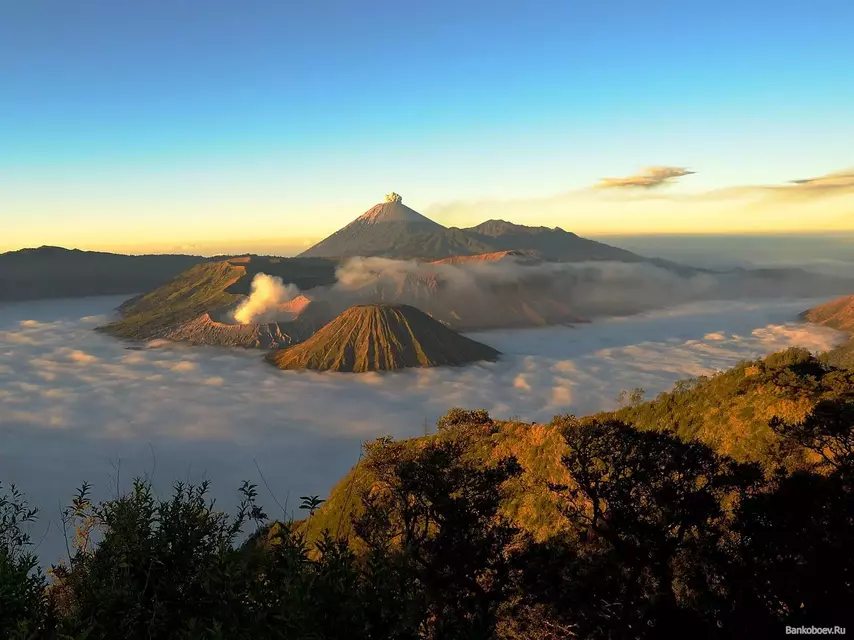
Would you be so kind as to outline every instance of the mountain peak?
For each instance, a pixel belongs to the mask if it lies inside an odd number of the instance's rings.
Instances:
[[[481,235],[493,237],[514,234],[526,234],[537,233],[551,230],[546,227],[533,227],[517,224],[503,220],[497,219],[491,219],[467,230]]]
[[[270,354],[267,358],[280,369],[308,369],[351,372],[391,370],[412,367],[459,365],[481,360],[495,360],[500,354],[492,348],[462,336],[416,308],[408,305],[369,304],[350,307],[302,344]]]
[[[399,195],[395,194],[386,195],[386,202],[375,205],[356,220],[365,223],[399,222],[418,223],[426,223],[439,226],[435,222],[403,204]],[[392,197],[397,199],[388,199]]]

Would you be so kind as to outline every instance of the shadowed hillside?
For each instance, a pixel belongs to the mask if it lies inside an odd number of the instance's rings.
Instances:
[[[45,246],[33,249],[25,249],[0,254],[0,302],[88,296],[131,294],[152,289],[199,263],[208,262],[209,258],[187,255],[148,255],[134,256]]]
[[[739,461],[757,462],[769,472],[782,463],[792,469],[806,469],[818,461],[817,453],[783,439],[769,426],[775,419],[798,424],[822,401],[854,401],[854,373],[825,367],[805,350],[788,349],[762,359],[743,363],[716,376],[698,378],[677,384],[676,389],[649,402],[581,419],[581,425],[614,418],[640,429],[672,432],[686,440],[697,440]],[[325,505],[301,528],[311,539],[324,530],[349,533],[352,516],[361,513],[362,505],[355,496],[370,489],[375,481],[375,460],[382,456],[407,457],[436,439],[464,438],[469,459],[484,464],[513,455],[525,471],[511,482],[500,511],[516,525],[540,541],[562,530],[567,524],[548,485],[567,481],[561,459],[567,451],[560,431],[569,418],[558,417],[548,425],[493,420],[483,411],[454,410],[439,420],[439,432],[435,435],[396,442],[381,440],[366,449],[365,458],[332,490]]]
[[[360,372],[390,370],[412,367],[423,367],[449,365],[461,365],[482,360],[495,360],[499,355],[496,350],[458,334],[414,307],[406,305],[358,305],[348,309],[302,344],[272,353],[268,359],[280,369],[311,369],[325,371]]]

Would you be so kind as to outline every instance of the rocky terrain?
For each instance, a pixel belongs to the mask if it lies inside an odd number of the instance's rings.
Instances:
[[[499,354],[495,349],[460,335],[412,306],[375,304],[351,307],[302,344],[273,352],[268,357],[269,361],[282,370],[311,369],[321,371],[360,372],[393,370],[411,367],[426,367],[448,365],[462,365],[477,361],[498,359]]]

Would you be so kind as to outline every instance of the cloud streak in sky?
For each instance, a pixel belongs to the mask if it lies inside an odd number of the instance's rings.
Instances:
[[[695,172],[681,167],[659,166],[657,167],[648,167],[638,174],[630,176],[618,178],[603,178],[595,187],[599,189],[632,188],[643,188],[648,189],[662,186],[672,182],[681,177],[694,174]]]
[[[654,167],[634,176],[607,178],[592,188],[578,189],[548,196],[509,200],[460,201],[441,204],[428,208],[425,213],[437,220],[463,227],[477,224],[488,219],[505,219],[521,224],[556,226],[582,234],[616,233],[628,234],[664,232],[671,233],[769,233],[838,230],[854,230],[854,169],[832,172],[816,177],[802,178],[776,184],[752,184],[694,191],[656,188],[692,173],[681,167]]]

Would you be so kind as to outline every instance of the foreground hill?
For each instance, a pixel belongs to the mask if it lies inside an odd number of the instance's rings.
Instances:
[[[622,408],[612,415],[641,429],[663,428],[672,431],[685,438],[696,438],[719,451],[740,460],[779,463],[796,467],[805,463],[800,452],[782,451],[777,448],[780,441],[768,426],[770,420],[776,418],[798,423],[822,400],[844,397],[854,398],[854,372],[833,368],[828,368],[806,350],[794,348],[754,361],[746,362],[711,377],[702,377],[677,384],[673,391],[661,394],[653,400]]]
[[[797,390],[817,384],[829,395],[803,420],[774,422],[780,452],[811,452],[816,463],[796,470],[739,462],[697,441],[682,439],[665,428],[639,429],[613,418],[558,416],[548,425],[495,421],[484,411],[452,410],[437,421],[438,433],[396,443],[388,436],[367,444],[357,465],[324,502],[317,496],[302,496],[300,507],[309,514],[304,522],[270,522],[255,485],[244,481],[234,515],[219,510],[208,486],[176,482],[171,497],[161,498],[148,478],[135,480],[131,489],[95,503],[85,482],[65,514],[77,542],[71,558],[53,565],[49,583],[33,554],[39,547],[30,535],[36,513],[16,486],[0,486],[0,567],[0,638],[193,638],[362,640],[460,638],[506,640],[575,638],[656,640],[663,638],[753,639],[777,637],[785,627],[808,628],[850,619],[854,568],[854,407],[851,380],[795,349],[749,364],[766,381]]]
[[[136,256],[44,246],[39,248],[25,249],[0,254],[0,302],[88,296],[130,294],[149,290],[158,286],[193,266],[211,260],[203,257],[188,255],[146,255]]]
[[[423,367],[449,365],[460,365],[483,360],[495,360],[499,354],[496,350],[458,334],[414,307],[406,305],[384,305],[374,304],[351,307],[303,343],[271,354],[268,359],[280,369],[310,369],[322,371],[359,372],[391,370],[412,367]]]
[[[139,340],[158,338],[170,338],[170,334],[181,333],[186,322],[206,325],[205,314],[215,315],[235,306],[250,292],[252,279],[259,273],[278,276],[302,289],[331,284],[335,281],[335,263],[324,259],[295,259],[250,257],[200,264],[186,271],[155,290],[129,300],[119,307],[121,318],[99,329],[117,337]]]
[[[791,349],[758,360],[744,363],[711,378],[702,377],[676,385],[676,389],[651,401],[583,419],[582,423],[601,419],[616,418],[640,429],[673,432],[686,439],[696,439],[741,461],[759,462],[769,473],[779,462],[793,469],[804,468],[817,460],[814,453],[784,444],[768,425],[775,418],[794,423],[801,421],[821,400],[854,399],[854,373],[825,367],[805,350]],[[566,471],[561,461],[567,449],[559,431],[566,420],[559,416],[549,425],[492,420],[485,412],[455,410],[439,421],[442,428],[464,423],[470,425],[466,431],[467,455],[485,465],[509,455],[515,455],[525,472],[513,481],[501,509],[504,516],[538,540],[543,540],[565,529],[569,525],[558,509],[558,499],[547,485],[566,483]],[[362,505],[352,497],[371,488],[376,481],[376,462],[380,455],[406,456],[425,446],[434,439],[446,437],[441,430],[438,435],[391,443],[381,442],[335,486],[322,508],[301,527],[310,539],[319,536],[324,529],[349,533],[352,515],[361,513]]]

